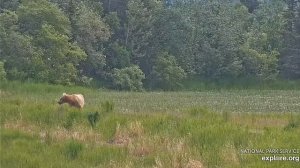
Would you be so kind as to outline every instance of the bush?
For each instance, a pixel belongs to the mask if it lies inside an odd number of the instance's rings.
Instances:
[[[65,151],[65,153],[66,157],[72,160],[77,158],[79,153],[83,148],[83,145],[82,144],[75,141],[70,141],[70,142],[66,144]]]
[[[163,52],[159,54],[155,64],[153,68],[153,70],[151,74],[151,82],[152,87],[161,88],[167,90],[174,90],[181,86],[181,85],[180,81],[186,78],[186,74],[184,70],[179,66],[177,64],[176,60],[174,56],[170,55],[167,52]]]
[[[99,120],[100,116],[99,118],[99,112],[90,112],[88,115],[88,120],[90,124],[92,127],[93,128],[94,128]]]
[[[101,103],[101,106],[102,112],[109,113],[109,112],[113,112],[114,108],[114,102],[110,101],[106,101],[103,103]]]
[[[67,116],[66,120],[63,124],[63,127],[66,129],[70,130],[73,126],[76,121],[76,118],[77,120],[80,116],[80,113],[76,112],[69,112],[68,116]]]
[[[135,65],[121,69],[114,69],[112,74],[113,84],[115,88],[123,90],[138,91],[142,91],[143,89],[143,85],[142,80],[145,79],[145,76],[141,69],[138,66]]]
[[[93,79],[93,78],[83,75],[82,76],[77,78],[77,82],[76,83],[82,86],[91,86]]]

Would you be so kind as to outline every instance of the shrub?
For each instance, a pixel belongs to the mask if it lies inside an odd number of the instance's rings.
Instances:
[[[284,128],[285,132],[286,131],[299,127],[300,123],[300,120],[299,120],[292,115],[292,112],[288,123]]]
[[[99,118],[99,112],[90,112],[88,115],[88,120],[90,124],[92,127],[93,128],[94,128],[99,120],[100,116]]]
[[[156,87],[161,88],[167,90],[173,90],[181,86],[181,85],[180,81],[186,78],[186,74],[184,70],[177,64],[176,59],[174,56],[170,55],[166,52],[163,52],[159,54],[155,64],[153,68],[153,70],[151,74],[151,83],[152,87]]]
[[[80,151],[82,151],[83,147],[83,145],[82,144],[75,141],[70,141],[70,142],[66,144],[65,149],[65,153],[66,157],[72,160],[76,159],[77,158]]]
[[[113,80],[113,84],[117,89],[135,91],[142,91],[143,89],[143,85],[142,80],[145,79],[145,76],[141,69],[138,66],[134,65],[132,66],[121,69],[114,69],[113,72],[112,76]]]
[[[114,109],[114,103],[110,101],[106,101],[103,103],[101,103],[101,108],[103,112],[108,113],[113,111]]]
[[[83,75],[82,76],[77,78],[77,82],[76,83],[83,86],[91,86],[91,84],[93,80],[93,78]]]
[[[70,112],[67,117],[65,122],[63,123],[63,127],[67,129],[71,129],[73,125],[76,120],[76,119],[80,117],[80,113],[74,112]]]

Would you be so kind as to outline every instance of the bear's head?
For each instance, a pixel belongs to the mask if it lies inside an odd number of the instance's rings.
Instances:
[[[67,102],[67,100],[65,99],[67,99],[66,96],[67,98],[67,94],[65,93],[63,93],[63,95],[58,102],[59,105],[60,103],[60,105]]]

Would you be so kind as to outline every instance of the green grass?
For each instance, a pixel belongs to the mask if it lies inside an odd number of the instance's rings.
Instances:
[[[183,83],[183,90],[201,91],[210,90],[238,90],[251,89],[262,90],[260,89],[269,90],[291,90],[300,89],[300,81],[298,80],[286,80],[282,79],[270,80],[261,80],[253,78],[225,79],[218,79],[214,80],[200,79],[197,77],[192,77],[192,78],[184,80]]]
[[[300,90],[233,90],[190,92],[121,92],[91,89],[74,86],[69,87],[39,84],[12,82],[0,83],[0,118],[1,123],[0,134],[1,138],[0,159],[1,167],[132,167],[191,167],[199,165],[206,167],[251,167],[255,168],[282,167],[298,167],[300,162],[294,161],[262,161],[261,157],[275,154],[245,154],[240,151],[246,149],[296,149],[300,150]],[[82,111],[67,105],[60,106],[56,103],[63,92],[84,94],[86,101],[86,105]],[[89,117],[97,112],[100,113],[94,125],[89,121]],[[291,153],[289,154],[276,154],[276,156],[299,157],[300,153]]]

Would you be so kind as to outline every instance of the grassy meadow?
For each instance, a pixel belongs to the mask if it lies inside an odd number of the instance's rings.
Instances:
[[[0,120],[1,128],[0,165],[4,168],[61,167],[65,168],[88,167],[98,168],[105,167],[121,168],[125,167],[186,168],[237,168],[241,167],[258,168],[278,167],[287,168],[299,167],[300,145],[300,90],[215,90],[196,92],[122,92],[99,89],[92,89],[75,86],[70,87],[53,85],[12,82],[0,83]],[[70,93],[82,93],[85,97],[86,105],[81,111],[66,105],[59,106],[57,102],[63,92]],[[276,155],[277,158],[286,156],[288,160],[262,160],[262,158]],[[272,152],[267,149],[280,149]]]

